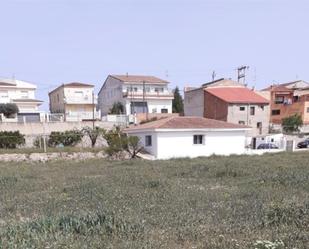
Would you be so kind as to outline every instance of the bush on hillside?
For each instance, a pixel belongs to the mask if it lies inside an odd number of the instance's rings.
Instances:
[[[17,147],[25,144],[25,140],[24,135],[23,135],[18,131],[0,131],[0,148],[9,149],[13,149],[17,148]]]
[[[74,146],[80,142],[82,140],[83,134],[81,131],[77,130],[67,130],[69,131],[61,132],[51,132],[51,133],[48,140],[48,146],[52,147],[56,147],[61,145],[66,146]]]

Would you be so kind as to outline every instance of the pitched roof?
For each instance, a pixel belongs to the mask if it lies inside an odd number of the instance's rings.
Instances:
[[[62,85],[65,87],[94,87],[94,85],[85,83],[75,82],[71,82],[73,83],[66,83]]]
[[[222,87],[218,88],[206,88],[205,91],[219,98],[228,103],[245,103],[264,104],[268,104],[269,102],[268,100],[254,92],[254,91],[247,88],[231,87]]]
[[[61,85],[49,92],[49,94],[50,94],[59,89],[60,88],[64,87],[75,88],[75,87],[78,88],[82,87],[87,88],[89,87],[90,88],[94,87],[94,85],[85,83],[76,82],[73,82],[69,83],[65,83]]]
[[[123,82],[141,83],[145,82],[146,83],[163,84],[169,83],[168,81],[152,76],[134,75],[110,75],[110,76],[119,80]]]
[[[0,79],[0,86],[12,87],[31,89],[36,89],[36,85],[33,84],[28,82],[14,79]]]
[[[40,100],[34,99],[13,99],[13,102],[30,102],[30,103],[34,102],[38,103],[42,103],[45,102]]]
[[[151,122],[145,123],[137,126],[133,126],[124,130],[128,132],[140,130],[165,129],[247,129],[251,127],[242,125],[236,124],[210,119],[199,117],[192,117],[188,116],[182,117],[176,116],[178,117],[173,117],[165,118]]]
[[[280,86],[284,87],[288,87],[292,85],[296,85],[297,83],[301,83],[301,82],[309,86],[309,83],[305,81],[301,80],[296,80],[298,81],[286,82],[288,83],[275,84],[275,85],[273,84],[268,87],[264,89],[261,90],[264,91],[269,91],[271,88]],[[288,89],[292,89],[296,87],[291,87]],[[305,88],[301,88],[304,89],[308,87],[303,87]]]
[[[283,92],[292,92],[295,90],[285,87],[287,86],[279,85],[277,86],[273,86],[269,89],[270,91]]]

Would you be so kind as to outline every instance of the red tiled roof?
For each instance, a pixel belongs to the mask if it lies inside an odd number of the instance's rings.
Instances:
[[[62,87],[67,87],[71,88],[78,87],[86,87],[86,88],[90,87],[94,87],[94,85],[90,84],[83,83],[77,82],[70,82],[72,83],[67,83],[63,84],[49,92],[49,94],[53,93],[54,92]]]
[[[67,83],[62,85],[65,87],[94,87],[94,85],[90,84],[83,83],[77,82],[71,82],[73,83]]]
[[[228,103],[248,103],[263,104],[267,104],[270,102],[269,101],[248,88],[230,87],[222,87],[218,88],[207,88],[204,90]]]
[[[112,77],[124,82],[141,83],[145,82],[146,83],[159,83],[164,84],[169,83],[168,81],[152,76],[133,75],[109,75]]]
[[[187,117],[173,117],[165,118],[155,121],[147,123],[145,123],[141,125],[133,126],[129,128],[125,129],[125,131],[129,131],[128,132],[137,130],[152,129],[245,129],[250,128],[250,127],[242,125],[224,122],[225,121],[221,121],[210,119],[199,117],[189,117],[185,116]]]
[[[283,92],[292,92],[295,90],[285,87],[287,86],[279,85],[277,86],[273,86],[269,89],[270,91]]]

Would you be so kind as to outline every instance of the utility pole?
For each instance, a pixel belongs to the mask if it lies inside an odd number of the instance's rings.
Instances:
[[[246,75],[246,70],[250,69],[249,68],[249,66],[241,66],[237,68],[237,78],[238,82],[244,84],[242,85],[246,85],[245,79]]]
[[[212,73],[212,81],[214,81],[216,76],[216,72],[214,70]]]
[[[95,127],[95,112],[94,97],[95,97],[94,94],[94,89],[92,92],[92,117],[93,131]]]

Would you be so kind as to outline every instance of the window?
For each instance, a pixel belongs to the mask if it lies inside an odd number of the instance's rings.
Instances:
[[[237,122],[241,125],[245,125],[245,121],[239,121]]]
[[[255,107],[250,107],[250,115],[255,115]]]
[[[262,122],[257,122],[257,128],[262,128]]]
[[[276,110],[272,110],[272,114],[273,116],[276,115],[280,115],[280,110],[278,109],[274,109]]]
[[[153,108],[152,111],[152,113],[157,113],[157,109],[155,108]]]
[[[307,113],[309,113],[309,107],[307,107]]]
[[[138,88],[137,87],[133,87],[133,91],[136,92],[138,91]]]
[[[264,105],[261,105],[259,106],[262,111],[264,111]]]
[[[203,135],[194,135],[193,138],[193,144],[203,144]]]
[[[29,98],[29,94],[28,91],[21,91],[21,98]]]
[[[239,107],[240,112],[241,111],[245,111],[245,107],[244,106],[240,106],[242,107]]]
[[[283,104],[284,102],[284,96],[276,96],[275,99],[275,104]]]
[[[146,87],[145,90],[146,92],[150,92],[150,87]]]
[[[164,88],[162,87],[156,87],[155,90],[155,92],[163,92],[164,90]]]
[[[150,135],[146,135],[145,138],[145,146],[149,146],[147,147],[152,146],[152,136]]]
[[[168,113],[168,109],[164,108],[162,110],[161,108],[161,113]]]
[[[8,91],[2,90],[0,92],[0,97],[3,98],[8,98]]]

